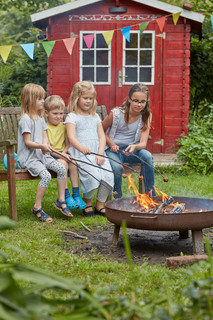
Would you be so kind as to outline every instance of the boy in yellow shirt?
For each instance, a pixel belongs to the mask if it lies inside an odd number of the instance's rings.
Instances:
[[[46,98],[44,105],[46,118],[47,118],[47,124],[48,128],[47,133],[50,145],[54,150],[63,154],[67,157],[68,155],[69,144],[68,140],[66,136],[66,128],[63,123],[64,117],[64,113],[65,105],[63,99],[57,95],[53,95]],[[74,164],[67,161],[63,158],[61,158],[56,154],[52,153],[51,155],[60,162],[66,167],[68,173],[69,168],[69,173],[72,186],[72,196],[71,196],[67,184],[65,191],[65,200],[69,209],[73,209],[75,208],[82,209],[86,209],[86,204],[80,196],[79,191],[79,184],[78,169]]]

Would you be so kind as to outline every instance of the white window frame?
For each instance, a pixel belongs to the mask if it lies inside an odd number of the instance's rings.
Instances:
[[[90,30],[92,31],[85,30],[87,31],[80,31],[80,48],[79,52],[80,56],[80,65],[79,72],[80,72],[79,77],[81,82],[83,79],[83,73],[82,71],[85,66],[84,64],[83,66],[83,52],[85,51],[89,51],[89,50],[86,46],[86,48],[83,48],[83,35],[88,34],[94,34],[94,38],[93,42],[94,46],[94,49],[89,49],[92,50],[94,50],[94,65],[86,65],[86,67],[90,67],[94,68],[94,79],[93,84],[98,85],[111,85],[111,44],[107,47],[109,48],[96,48],[96,36],[97,34],[101,34],[106,31],[98,31]],[[102,66],[98,65],[97,67],[96,62],[96,53],[97,51],[101,51],[104,50],[108,51],[108,65],[103,65],[103,68],[108,68],[108,81],[106,82],[97,82],[96,79],[96,70],[98,68]]]
[[[131,65],[131,67],[136,67],[137,69],[137,80],[136,82],[140,82],[139,78],[140,76],[140,67],[144,67],[144,68],[148,67],[149,69],[151,66],[151,82],[142,82],[146,85],[154,85],[155,64],[155,31],[145,31],[142,33],[147,33],[152,34],[152,47],[150,48],[140,48],[140,31],[134,30],[135,31],[130,31],[130,34],[135,34],[135,33],[139,35],[138,38],[138,45],[137,49],[138,53],[138,64],[136,65]],[[126,48],[126,39],[123,35],[123,55],[122,68],[124,77],[123,78],[123,85],[130,85],[135,84],[135,81],[133,82],[127,82],[125,81],[126,77],[126,67],[129,67],[129,64],[128,66],[124,64],[126,60],[126,51],[134,50],[134,48]],[[146,51],[148,50],[152,50],[152,61],[151,65],[140,65],[140,51]]]

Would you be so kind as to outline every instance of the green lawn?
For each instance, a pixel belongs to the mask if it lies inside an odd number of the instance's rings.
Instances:
[[[35,195],[38,182],[38,181],[23,181],[17,182],[17,199],[18,221],[16,230],[4,231],[2,234],[5,240],[1,241],[2,246],[6,243],[16,246],[20,250],[14,250],[14,247],[2,249],[7,253],[9,261],[27,265],[32,265],[68,278],[72,277],[82,279],[90,287],[92,291],[98,291],[111,296],[121,295],[137,301],[143,298],[167,305],[174,302],[179,304],[183,303],[182,288],[188,281],[189,275],[185,269],[170,270],[161,265],[149,266],[146,261],[140,265],[136,265],[132,267],[124,263],[112,262],[107,261],[106,257],[96,254],[84,257],[69,253],[65,250],[65,243],[61,233],[57,230],[67,230],[71,227],[81,228],[80,220],[88,226],[99,225],[107,225],[107,220],[103,217],[97,217],[87,218],[82,216],[78,210],[73,210],[75,217],[70,219],[60,214],[52,205],[57,196],[56,180],[52,180],[48,188],[43,201],[43,208],[55,221],[51,224],[40,223],[31,212],[31,208],[34,202]],[[167,173],[164,168],[164,175],[169,178],[169,182],[165,183],[160,175],[156,175],[155,186],[169,195],[178,196],[184,196],[206,198],[213,198],[213,181],[212,176],[203,176],[195,174],[182,176],[178,173],[173,173],[169,168]],[[9,216],[7,182],[1,182],[0,187],[1,198],[0,207],[0,214]],[[127,179],[123,179],[123,190],[125,196],[130,196],[127,186]],[[72,242],[66,244],[66,246],[72,252]],[[204,269],[201,264],[200,273]]]

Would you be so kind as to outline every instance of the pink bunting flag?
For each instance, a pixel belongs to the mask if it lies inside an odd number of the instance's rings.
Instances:
[[[66,39],[63,39],[63,41],[67,50],[70,55],[72,54],[72,51],[76,38],[70,38]]]
[[[87,35],[83,36],[84,41],[86,45],[89,50],[91,49],[94,38],[94,34],[90,34],[92,35]]]
[[[156,19],[156,21],[158,25],[161,32],[163,32],[163,30],[165,23],[166,17],[167,16]]]

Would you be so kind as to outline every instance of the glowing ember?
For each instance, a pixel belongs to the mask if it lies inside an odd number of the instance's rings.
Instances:
[[[166,213],[179,211],[179,208],[182,208],[184,212],[184,204],[179,202],[173,203],[174,199],[159,189],[154,186],[153,186],[159,198],[158,202],[152,198],[152,191],[151,191],[147,194],[140,194],[135,184],[134,180],[131,176],[131,174],[128,174],[128,188],[130,192],[130,193],[134,193],[136,196],[136,201],[135,199],[133,203],[137,203],[145,210],[143,211],[147,211],[155,213]],[[170,210],[169,211],[165,208],[166,206],[171,208]],[[172,208],[176,208],[177,207],[176,211]]]

